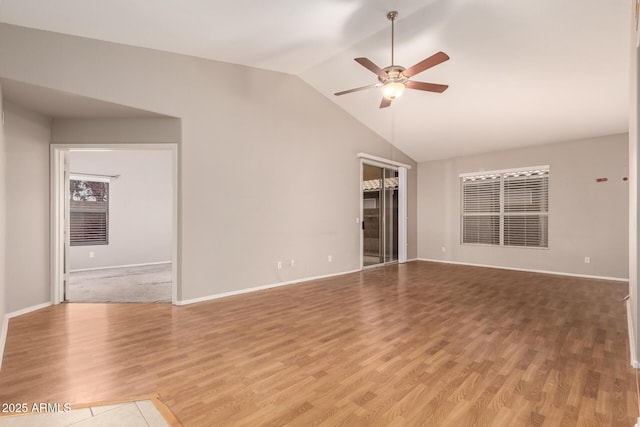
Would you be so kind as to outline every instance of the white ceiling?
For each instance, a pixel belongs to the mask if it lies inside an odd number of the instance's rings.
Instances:
[[[222,1],[218,0],[111,0],[107,2],[95,0],[0,0],[0,22],[231,62],[298,75],[324,95],[418,161],[624,132],[628,130],[629,47],[631,6],[628,0],[276,0],[267,1],[249,0]],[[366,56],[382,68],[390,64],[390,24],[385,15],[390,10],[400,11],[396,26],[396,64],[408,67],[442,49],[452,59],[412,78],[418,80],[451,85],[445,93],[439,94],[409,90],[388,109],[378,110],[381,96],[376,88],[335,98],[333,92],[378,82],[376,76],[352,60],[356,57]]]

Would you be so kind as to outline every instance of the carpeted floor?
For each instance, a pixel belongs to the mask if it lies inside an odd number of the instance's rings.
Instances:
[[[68,291],[67,300],[71,302],[96,303],[114,302],[151,303],[162,303],[171,302],[171,263],[133,267],[116,268],[71,272],[70,277],[70,283]]]

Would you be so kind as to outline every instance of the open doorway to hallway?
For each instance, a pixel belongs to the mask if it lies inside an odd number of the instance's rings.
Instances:
[[[53,148],[53,161],[59,172],[53,186],[59,190],[58,204],[53,210],[58,212],[58,248],[63,252],[56,257],[59,267],[57,296],[60,301],[90,303],[120,302],[143,303],[175,303],[175,194],[175,147],[125,147]]]
[[[69,267],[68,284],[65,290],[65,300],[71,302],[171,302],[172,189],[172,158],[170,150],[143,150],[79,151],[71,150],[69,154],[69,222]]]

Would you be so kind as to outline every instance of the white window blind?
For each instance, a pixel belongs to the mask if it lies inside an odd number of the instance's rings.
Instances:
[[[548,206],[549,168],[540,168],[502,172],[490,172],[477,175],[463,175],[462,180],[462,224],[461,237],[462,243],[548,248]]]
[[[499,175],[483,175],[483,176],[464,178],[462,187],[463,191],[463,226],[462,234],[464,243],[500,244],[500,191],[501,181]]]
[[[101,181],[94,181],[78,179],[70,179],[70,242],[71,246],[89,245],[108,245],[108,214],[109,182]]]

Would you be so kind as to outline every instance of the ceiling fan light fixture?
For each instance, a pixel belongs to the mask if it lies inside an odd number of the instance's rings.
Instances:
[[[383,97],[388,98],[386,99],[392,100],[402,95],[405,89],[405,84],[400,82],[390,82],[382,85],[382,93]]]

